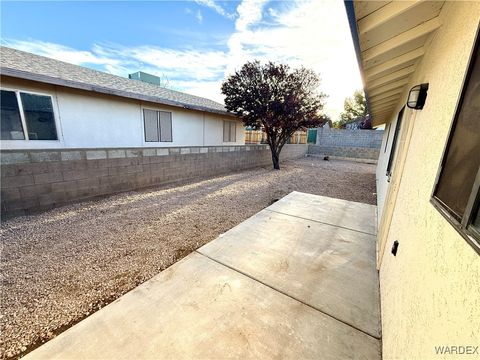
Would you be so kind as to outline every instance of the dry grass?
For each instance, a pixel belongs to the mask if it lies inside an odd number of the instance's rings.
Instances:
[[[2,246],[1,263],[1,337],[0,350],[3,358],[17,356],[39,345],[156,274],[193,250],[210,241],[283,196],[293,190],[375,204],[375,165],[338,161],[324,161],[317,158],[305,158],[297,161],[285,162],[281,171],[259,168],[173,187],[151,189],[147,191],[124,193],[99,200],[62,207],[42,214],[12,219],[3,223],[1,227]]]

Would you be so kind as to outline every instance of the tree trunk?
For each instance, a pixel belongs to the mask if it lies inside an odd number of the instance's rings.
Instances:
[[[267,129],[266,134],[267,132],[267,141],[269,145],[271,151],[273,167],[276,170],[280,170],[280,153],[287,140],[290,136],[286,135],[278,137],[276,133],[270,133]]]
[[[276,170],[280,170],[279,154],[277,153],[277,149],[271,148],[272,160],[273,164],[273,168]]]

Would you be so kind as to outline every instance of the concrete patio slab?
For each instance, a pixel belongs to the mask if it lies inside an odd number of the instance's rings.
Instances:
[[[25,359],[178,359],[241,359],[252,358],[271,359],[275,358],[330,359],[380,359],[380,346],[379,341],[318,311],[197,253],[193,253],[174,265],[26,356]]]
[[[327,314],[380,339],[379,282],[375,264],[375,236],[367,234],[275,212],[264,210],[257,214],[213,241],[200,248],[199,252]],[[300,208],[298,197],[288,203]],[[333,209],[338,205],[328,203],[328,208]]]
[[[376,206],[372,205],[333,198],[297,192],[294,191],[273,204],[267,209],[281,213],[308,219],[320,222],[366,233],[376,235]]]
[[[300,193],[292,193],[198,250],[29,354],[25,359],[216,359],[277,359],[381,359],[379,312],[378,280],[375,268],[375,241],[371,230],[375,221],[375,208],[367,205]]]

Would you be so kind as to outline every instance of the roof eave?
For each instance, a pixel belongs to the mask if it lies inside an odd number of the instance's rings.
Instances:
[[[356,18],[355,13],[354,4],[353,0],[344,0],[344,3],[346,11],[353,42],[356,56],[358,65],[362,80],[363,88],[365,96],[367,107],[368,112],[370,115],[373,125],[374,120],[372,115],[368,92],[367,93],[365,77],[362,61],[360,44],[356,22]],[[375,126],[382,125],[380,124],[375,124]]]
[[[353,46],[355,50],[355,54],[357,58],[358,68],[360,71],[360,76],[362,77],[363,91],[365,95],[365,100],[367,103],[367,110],[370,115],[370,119],[373,127],[379,126],[385,123],[382,119],[377,119],[373,116],[367,89],[365,78],[365,72],[363,68],[361,51],[360,46],[360,41],[358,35],[357,25],[357,21],[355,15],[355,8],[352,0],[344,0],[345,8],[347,13],[348,23],[350,26],[350,33],[352,34]]]
[[[5,67],[0,67],[0,73],[2,76],[6,76],[60,86],[99,93],[132,99],[140,100],[150,102],[191,110],[206,112],[225,116],[236,117],[235,115],[226,111],[223,111],[201,106],[195,106],[179,102],[164,99],[157,97],[113,89],[81,82],[71,80],[67,80],[40,74],[33,73]]]

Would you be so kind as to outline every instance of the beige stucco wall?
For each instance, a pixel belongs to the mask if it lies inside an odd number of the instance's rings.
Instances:
[[[413,129],[390,228],[388,233],[384,256],[380,268],[381,304],[382,309],[383,359],[429,359],[480,358],[480,355],[436,355],[435,346],[449,345],[480,346],[480,257],[474,250],[438,212],[430,202],[431,193],[462,85],[480,16],[480,2],[447,2],[440,13],[442,26],[435,34],[420,65],[408,87],[425,82],[430,84],[426,106],[422,111],[407,111],[405,115],[413,122]],[[398,240],[400,244],[396,258],[389,253],[394,240]],[[379,166],[384,166],[389,154],[388,147],[386,152],[381,152]],[[383,182],[387,179],[379,178]]]

